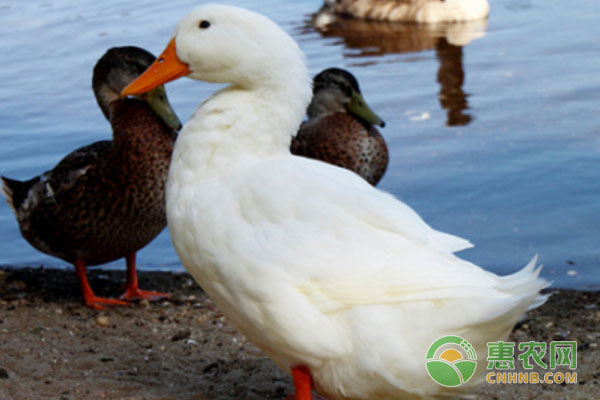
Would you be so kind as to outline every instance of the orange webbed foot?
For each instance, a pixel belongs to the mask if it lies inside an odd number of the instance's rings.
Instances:
[[[99,310],[103,310],[105,307],[102,305],[109,305],[128,306],[129,304],[127,302],[115,299],[98,297],[93,295],[91,296],[84,296],[84,302],[88,307]]]
[[[77,260],[74,264],[79,281],[81,292],[85,305],[93,309],[100,310],[104,309],[103,305],[116,305],[123,306],[129,305],[127,302],[115,299],[99,297],[95,295],[90,286],[86,274],[86,263],[82,260]]]
[[[140,290],[138,286],[138,280],[136,268],[136,253],[131,253],[126,257],[127,271],[127,281],[124,293],[120,297],[120,299],[129,300],[127,301],[142,299],[146,299],[152,301],[154,301],[170,297],[172,294],[166,293]]]
[[[160,299],[172,297],[170,293],[166,293],[150,291],[146,291],[142,290],[137,287],[127,287],[125,291],[119,298],[128,301],[142,299],[146,299],[152,301],[160,300]]]

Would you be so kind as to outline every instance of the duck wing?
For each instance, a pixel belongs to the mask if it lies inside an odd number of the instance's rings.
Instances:
[[[469,241],[460,237],[433,229],[411,208],[387,192],[374,188],[363,179],[348,170],[315,160],[294,156],[263,163],[252,174],[257,177],[263,175],[264,181],[253,190],[262,191],[261,201],[271,203],[268,197],[271,191],[279,190],[272,186],[279,184],[279,188],[286,188],[286,192],[291,198],[285,200],[297,208],[296,213],[302,211],[303,215],[317,214],[325,212],[329,218],[338,217],[340,226],[358,224],[368,231],[387,232],[398,235],[427,246],[433,250],[449,254],[473,247]],[[250,191],[252,176],[247,176],[243,179],[248,183],[245,188]]]
[[[42,176],[44,181],[50,184],[54,192],[68,189],[72,187],[82,175],[86,174],[89,168],[98,163],[98,161],[107,159],[109,154],[113,151],[114,146],[113,142],[109,140],[96,142],[82,147],[70,153],[61,160],[52,170],[45,172]]]
[[[51,170],[47,171],[41,175],[25,181],[21,181],[2,177],[3,185],[2,190],[7,199],[8,203],[14,211],[19,221],[23,220],[36,206],[54,198],[58,192],[67,190],[75,185],[78,179],[87,172],[89,168],[97,163],[99,159],[104,159],[113,149],[113,141],[100,141],[84,146],[72,152],[66,156]]]
[[[248,270],[257,269],[256,276],[269,281],[269,276],[287,276],[292,287],[325,312],[366,304],[396,304],[404,302],[442,300],[475,296],[491,303],[487,311],[503,311],[507,304],[499,300],[532,302],[539,290],[547,285],[546,281],[538,279],[539,271],[534,261],[519,273],[505,277],[500,277],[456,256],[452,252],[472,246],[469,242],[461,238],[435,230],[425,223],[414,210],[387,193],[374,188],[352,172],[314,160],[290,156],[274,158],[237,175],[229,187],[232,198],[222,195],[218,200],[233,207],[230,215],[220,222],[229,239],[228,257],[240,257],[240,264],[247,263]],[[251,279],[256,288],[262,284]],[[235,243],[244,244],[239,249]]]

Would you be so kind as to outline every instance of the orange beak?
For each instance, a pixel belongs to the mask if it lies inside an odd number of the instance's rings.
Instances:
[[[159,57],[155,60],[153,64],[136,79],[121,91],[121,97],[125,97],[129,95],[134,95],[144,93],[160,85],[174,80],[191,73],[187,64],[183,63],[177,56],[176,51],[175,38],[173,38]]]

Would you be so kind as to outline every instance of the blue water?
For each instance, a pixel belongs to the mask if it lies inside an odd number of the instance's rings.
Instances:
[[[227,1],[268,15],[294,36],[306,53],[312,73],[332,65],[350,69],[359,80],[365,98],[388,124],[382,131],[390,146],[391,164],[379,188],[390,191],[417,210],[432,226],[470,239],[476,246],[460,255],[497,273],[508,273],[525,264],[537,252],[544,266],[543,275],[553,280],[556,287],[600,289],[600,27],[595,0],[582,0],[568,8],[562,0],[494,0],[488,24],[449,26],[431,29],[399,24],[367,24],[344,22],[325,31],[315,29],[310,16],[320,8],[320,0],[270,1]],[[111,46],[138,45],[157,54],[163,49],[177,21],[199,2],[146,0],[141,2],[45,1],[19,2],[0,0],[0,89],[0,174],[19,179],[29,178],[49,168],[75,147],[110,137],[109,127],[96,105],[90,86],[91,72],[96,60]],[[0,206],[0,264],[67,267],[65,262],[37,252],[22,239],[10,208],[2,202]],[[183,121],[187,120],[201,100],[215,90],[215,86],[183,79],[168,85],[170,100]],[[139,254],[140,269],[182,270],[165,231]],[[125,268],[122,261],[111,263],[110,268]]]

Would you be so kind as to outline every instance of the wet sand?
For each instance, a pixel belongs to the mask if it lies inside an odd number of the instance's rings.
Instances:
[[[97,311],[82,306],[75,271],[39,268],[14,269],[9,267],[0,267],[0,400],[52,399],[61,400],[90,399],[127,400],[282,399],[292,391],[291,379],[233,328],[214,305],[188,275],[163,272],[139,272],[140,288],[172,292],[174,297],[155,303],[144,301],[125,307]],[[600,292],[561,291],[555,291],[546,304],[532,312],[514,329],[510,341],[529,341],[576,340],[578,344],[577,384],[483,384],[475,394],[475,399],[600,399]],[[111,297],[118,296],[125,281],[124,272],[89,269],[88,276],[97,295]]]

